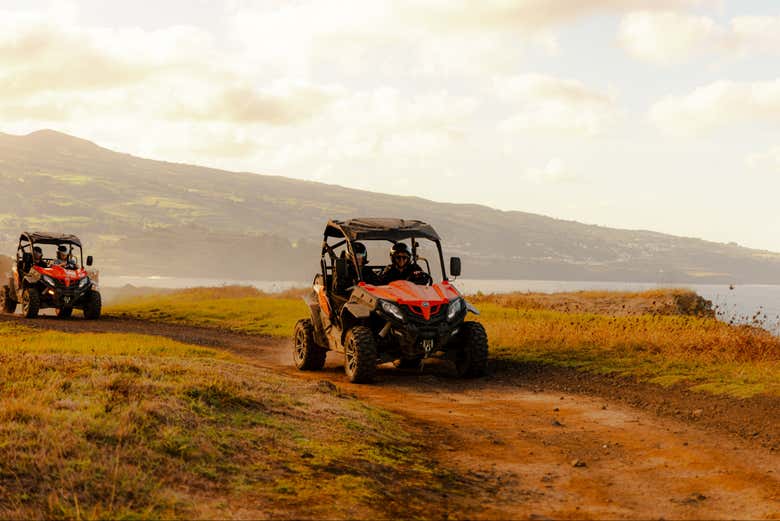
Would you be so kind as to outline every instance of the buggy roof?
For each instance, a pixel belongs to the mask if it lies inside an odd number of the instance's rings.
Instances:
[[[331,220],[326,224],[325,237],[347,237],[351,240],[387,240],[396,241],[414,237],[421,237],[436,241],[441,240],[433,227],[419,220],[409,220],[393,218],[356,218],[345,221]]]
[[[27,240],[34,243],[49,244],[70,244],[81,247],[81,242],[77,236],[69,234],[61,234],[41,232],[23,232],[20,237],[20,241]]]

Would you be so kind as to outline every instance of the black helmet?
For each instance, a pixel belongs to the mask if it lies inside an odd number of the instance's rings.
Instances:
[[[42,253],[42,248],[39,246],[34,246],[33,251],[35,253],[43,254]]]
[[[363,257],[366,265],[368,262],[367,254],[367,250],[364,244],[360,242],[352,242],[352,251],[355,257]]]
[[[403,253],[409,255],[409,251],[407,246],[405,243],[399,242],[400,243],[395,243],[391,248],[390,252],[390,256],[393,257],[398,254]]]
[[[404,268],[404,270],[409,268],[411,263],[411,256],[408,249],[407,244],[398,242],[391,247],[390,254],[391,260],[393,265],[397,267],[397,259],[402,256],[404,256],[407,258],[407,262]]]
[[[67,251],[67,246],[63,244],[59,245],[58,246],[57,251],[59,252],[66,253]]]

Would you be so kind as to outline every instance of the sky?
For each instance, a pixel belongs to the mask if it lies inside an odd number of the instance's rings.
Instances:
[[[150,158],[337,184],[355,188],[449,202],[474,203],[612,227],[651,230],[780,252],[780,4],[775,0],[221,0],[104,1],[0,0],[0,132],[22,135],[46,127],[82,137],[111,149]]]

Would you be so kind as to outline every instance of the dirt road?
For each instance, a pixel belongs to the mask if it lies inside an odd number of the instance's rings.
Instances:
[[[382,366],[375,385],[359,386],[346,382],[338,355],[331,354],[324,372],[302,373],[292,367],[289,343],[221,331],[110,318],[92,323],[76,319],[65,321],[45,317],[23,324],[68,331],[134,332],[164,336],[191,343],[222,347],[249,358],[253,363],[301,378],[327,380],[362,399],[403,415],[431,449],[431,456],[471,480],[480,483],[481,493],[472,498],[470,511],[453,512],[452,517],[486,519],[526,519],[565,518],[780,519],[780,458],[774,446],[670,417],[664,417],[646,409],[632,407],[602,391],[599,396],[552,391],[555,386],[541,386],[545,374],[538,375],[531,382],[510,371],[498,371],[490,378],[463,382],[449,377],[445,364],[428,366],[422,373]],[[780,412],[765,420],[775,428],[780,419]]]

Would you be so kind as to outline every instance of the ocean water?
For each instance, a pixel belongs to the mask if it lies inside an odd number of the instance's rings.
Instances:
[[[690,289],[712,302],[719,318],[727,322],[743,323],[754,323],[762,326],[776,334],[780,334],[780,285],[737,285],[732,288],[724,284],[665,284],[622,282],[531,280],[510,280],[458,279],[453,284],[464,294],[477,293],[540,292],[547,293],[589,290],[638,291],[668,287],[685,288]],[[183,288],[200,286],[251,285],[265,292],[280,292],[291,288],[308,286],[311,281],[281,281],[159,277],[141,277],[122,276],[118,277],[101,277],[101,284],[110,287],[119,287],[127,285],[162,288]]]

